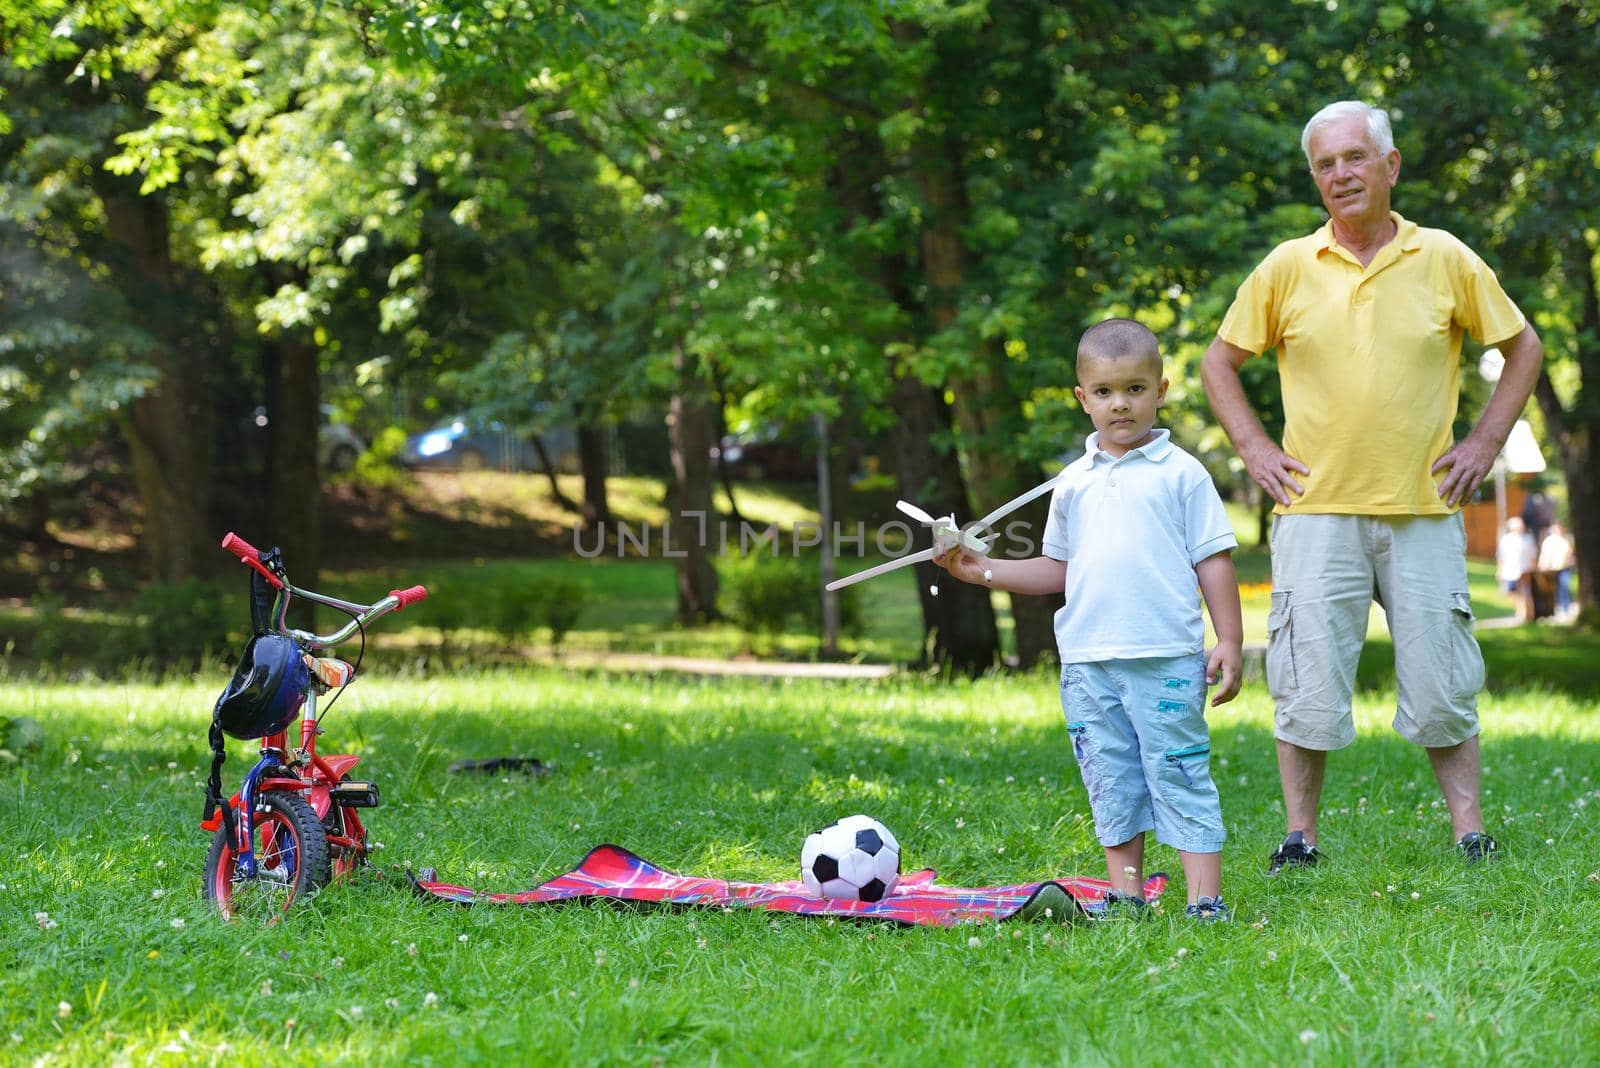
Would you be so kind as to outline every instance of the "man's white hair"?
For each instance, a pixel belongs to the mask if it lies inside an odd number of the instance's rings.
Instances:
[[[1301,145],[1309,166],[1313,164],[1310,151],[1310,141],[1315,131],[1323,126],[1349,118],[1360,118],[1365,122],[1369,136],[1380,155],[1387,155],[1394,147],[1391,124],[1387,112],[1360,101],[1346,100],[1330,104],[1320,110],[1306,123],[1302,134]]]

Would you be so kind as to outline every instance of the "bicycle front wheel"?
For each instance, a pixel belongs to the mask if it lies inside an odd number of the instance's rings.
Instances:
[[[275,922],[295,901],[312,895],[329,881],[331,872],[327,834],[309,802],[297,795],[273,790],[260,796],[255,815],[252,846],[258,872],[251,877],[237,873],[237,852],[224,827],[217,831],[207,859],[205,873],[207,897],[216,903],[224,919],[245,918],[267,923]]]

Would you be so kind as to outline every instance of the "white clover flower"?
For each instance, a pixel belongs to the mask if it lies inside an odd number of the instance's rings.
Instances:
[[[1298,1038],[1304,1044],[1309,1044],[1317,1040],[1318,1035],[1315,1031],[1307,1029],[1300,1032]]]
[[[58,1003],[57,1010],[58,1017],[63,1018],[71,1017],[73,1010],[71,1003],[64,1000]]]
[[[423,1001],[424,1008],[431,1008],[437,1005],[439,1000],[438,995],[434,992],[430,991],[425,994]]]
[[[1420,892],[1413,891],[1410,896],[1412,900],[1420,900],[1421,896]]]
[[[159,887],[152,889],[151,895],[152,899],[159,899],[164,896],[165,890],[162,888]]]
[[[1154,965],[1152,965],[1147,968],[1146,973],[1148,977],[1154,978],[1159,974],[1160,968]]]
[[[463,933],[459,935],[457,939],[459,943],[465,943],[469,941],[469,936],[467,933]]]
[[[1275,951],[1271,951],[1269,950],[1266,955],[1266,959],[1268,963],[1274,963],[1277,961],[1278,957]]]
[[[970,936],[967,943],[970,948],[979,948],[982,944],[982,939],[977,936]]]
[[[176,917],[171,920],[171,927],[176,930],[183,929],[186,921],[181,917]]]

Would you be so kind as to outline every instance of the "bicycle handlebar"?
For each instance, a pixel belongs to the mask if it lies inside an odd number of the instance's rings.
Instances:
[[[391,590],[389,596],[396,598],[397,602],[395,610],[402,610],[409,605],[416,603],[426,598],[428,592],[424,586],[416,585],[402,590]]]
[[[284,582],[261,563],[259,550],[231,531],[222,539],[221,547],[235,556],[242,562],[263,576],[275,589],[284,589]]]
[[[391,611],[399,611],[426,598],[428,590],[421,585],[391,590],[387,596],[370,605],[360,605],[294,586],[261,563],[259,549],[230,531],[221,542],[222,547],[264,577],[272,586],[281,591],[275,611],[274,630],[314,649],[325,649],[342,643],[375,619]],[[326,636],[287,627],[283,621],[291,594],[350,613],[355,618],[338,630]]]

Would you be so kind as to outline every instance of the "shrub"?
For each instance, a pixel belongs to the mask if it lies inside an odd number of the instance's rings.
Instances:
[[[804,612],[803,602],[814,594],[814,583],[800,560],[782,556],[760,554],[723,560],[720,570],[723,588],[734,620],[750,631],[758,634],[775,635],[783,631],[789,618],[797,612]]]
[[[494,591],[484,606],[487,618],[484,622],[494,630],[508,647],[534,630],[543,618],[545,593],[541,586],[503,580],[495,584]]]
[[[179,583],[153,583],[142,591],[134,604],[129,623],[115,649],[123,666],[142,659],[159,672],[169,667],[184,671],[196,670],[208,660],[227,654],[231,649],[230,623],[234,618],[234,600],[224,595],[217,584],[192,578]]]
[[[43,665],[50,665],[60,661],[68,649],[70,628],[64,616],[64,599],[54,595],[41,595],[34,602],[33,625],[29,650],[32,657]]]
[[[374,435],[367,450],[360,455],[349,475],[351,481],[362,486],[392,489],[397,488],[407,482],[407,472],[398,464],[399,457],[403,454],[407,438],[405,431],[397,426],[388,426]]]
[[[543,581],[540,599],[544,624],[550,628],[552,648],[559,649],[569,631],[574,627],[585,608],[588,590],[583,583],[568,576],[555,575]]]
[[[801,558],[759,555],[725,561],[720,568],[725,590],[734,620],[755,633],[769,635],[780,634],[793,619],[811,632],[821,635],[822,616],[820,559],[814,555]],[[857,590],[849,586],[838,594],[840,631],[845,634],[859,635],[863,625]]]

